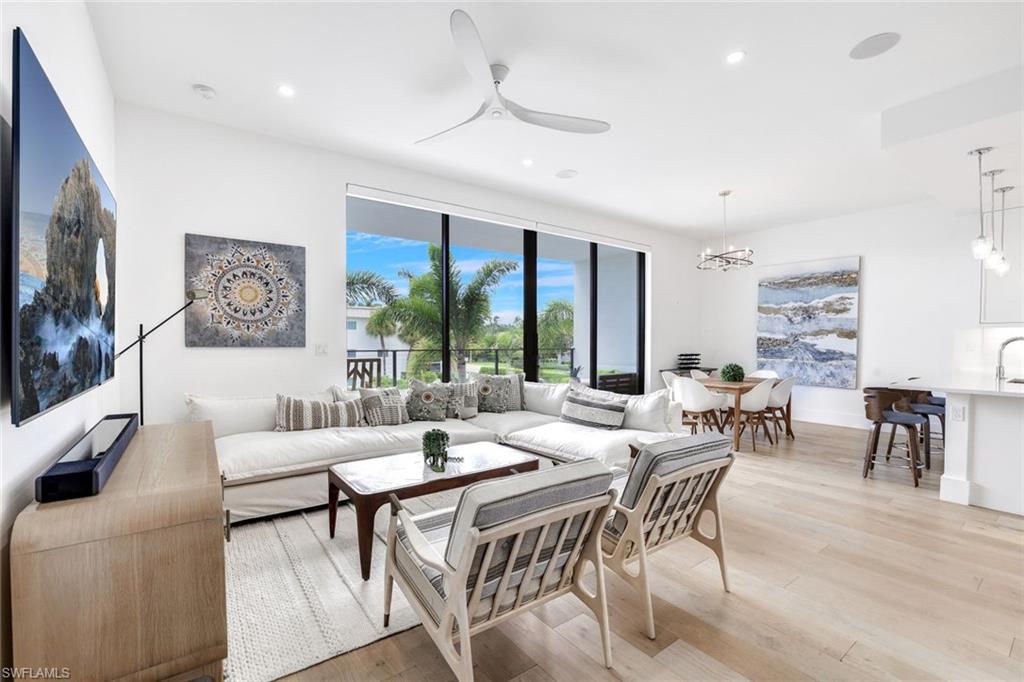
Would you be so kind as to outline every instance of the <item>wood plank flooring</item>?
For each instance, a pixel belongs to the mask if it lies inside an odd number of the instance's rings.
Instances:
[[[750,452],[748,439],[722,490],[732,593],[723,592],[714,555],[695,541],[683,541],[653,556],[653,588],[658,636],[653,642],[643,634],[640,601],[628,585],[609,573],[614,668],[602,667],[597,625],[589,613],[570,594],[472,639],[478,682],[521,682],[605,680],[932,680],[1024,679],[1024,518],[937,500],[942,457],[936,456],[919,489],[913,489],[907,470],[878,467],[868,481],[861,478],[861,461],[866,431],[797,423],[797,439],[773,446],[759,439],[757,453]],[[454,680],[427,634],[419,627],[322,663],[289,678],[296,680]]]

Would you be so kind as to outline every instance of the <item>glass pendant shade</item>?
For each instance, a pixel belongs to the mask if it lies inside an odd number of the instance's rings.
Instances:
[[[975,260],[983,260],[991,253],[993,245],[992,239],[984,235],[980,235],[971,242],[972,253]]]
[[[1008,273],[1010,269],[1010,265],[1004,254],[1000,254],[999,260],[993,269],[993,270],[997,276],[1002,277]]]
[[[1005,260],[1003,254],[993,247],[984,259],[984,268],[987,270],[995,270],[998,266],[1001,259]]]

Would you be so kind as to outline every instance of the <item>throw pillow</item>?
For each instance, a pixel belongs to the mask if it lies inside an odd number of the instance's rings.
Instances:
[[[414,379],[410,384],[411,391],[406,403],[409,419],[413,421],[445,421],[450,401],[450,389],[448,385],[441,383],[428,384]]]
[[[561,414],[561,409],[568,392],[569,384],[551,384],[535,382],[524,382],[524,409],[530,411],[557,417]]]
[[[447,414],[448,418],[467,419],[477,416],[479,408],[478,386],[476,382],[453,382],[449,384],[450,396]]]
[[[624,420],[628,396],[620,395],[588,388],[579,384],[571,384],[568,395],[563,405],[560,420],[566,422],[578,424],[590,427],[612,430],[621,428]]]
[[[292,431],[344,427],[355,427],[364,425],[364,415],[361,401],[357,399],[343,402],[332,402],[312,400],[278,394],[275,431]]]
[[[400,389],[392,387],[381,389],[369,389],[361,388],[359,391],[367,423],[371,426],[400,425],[410,421],[404,398]]]
[[[503,413],[509,410],[512,381],[506,376],[501,376],[478,374],[471,375],[478,387],[479,412]]]
[[[328,388],[333,397],[334,401],[344,401],[356,399],[360,399],[360,395],[358,390],[351,390],[339,385],[335,384]]]

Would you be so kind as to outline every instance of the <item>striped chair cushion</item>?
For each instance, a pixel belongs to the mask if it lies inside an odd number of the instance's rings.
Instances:
[[[663,476],[686,467],[730,456],[731,442],[729,438],[717,433],[703,433],[696,435],[676,438],[646,445],[637,456],[623,489],[620,503],[627,508],[634,508],[651,476],[655,474]]]
[[[293,431],[340,427],[356,427],[366,425],[361,400],[330,402],[304,399],[297,397],[278,394],[275,431]]]
[[[621,428],[625,417],[628,396],[592,389],[575,383],[570,385],[568,396],[563,404],[560,417],[561,421],[597,428],[613,430]]]

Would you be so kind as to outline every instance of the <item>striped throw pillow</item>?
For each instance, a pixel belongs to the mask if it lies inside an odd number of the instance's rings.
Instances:
[[[562,407],[560,420],[566,422],[573,423],[595,428],[613,430],[621,428],[624,420],[628,396],[621,396],[607,392],[595,390],[578,384],[571,384],[568,395]]]
[[[297,397],[277,394],[276,431],[295,431],[328,428],[365,426],[365,419],[361,399],[331,402],[304,399]]]

